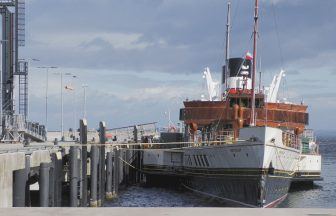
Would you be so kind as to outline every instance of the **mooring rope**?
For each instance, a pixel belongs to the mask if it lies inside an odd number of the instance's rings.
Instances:
[[[182,187],[183,186],[187,189],[204,195],[212,197],[223,200],[228,202],[232,202],[240,205],[252,208],[257,208],[256,206],[244,203],[239,201],[233,200],[226,198],[222,197],[212,194],[201,191],[195,189],[185,185],[185,184],[182,183]]]

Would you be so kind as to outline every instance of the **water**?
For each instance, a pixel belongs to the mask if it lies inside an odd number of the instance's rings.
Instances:
[[[336,138],[324,137],[320,137],[320,151],[323,157],[322,166],[322,175],[324,180],[320,182],[316,182],[313,187],[309,187],[292,189],[284,202],[278,206],[282,208],[336,208]],[[118,199],[111,202],[106,203],[106,206],[113,207],[226,207],[225,203],[215,199],[201,196],[192,192],[163,188],[132,186],[120,192]]]

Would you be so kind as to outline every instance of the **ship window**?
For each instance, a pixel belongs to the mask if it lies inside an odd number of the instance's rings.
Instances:
[[[203,166],[205,167],[205,163],[202,155],[199,156]]]
[[[197,159],[196,161],[196,156],[194,154],[193,156],[196,166],[198,166]]]
[[[264,104],[263,98],[261,99],[257,99],[256,102],[256,108],[261,108],[265,105]]]
[[[201,162],[198,155],[196,157],[198,161],[199,166],[203,166],[201,164]]]
[[[231,98],[230,101],[230,107],[233,107],[236,103],[237,105],[237,99],[235,98]]]
[[[209,163],[206,155],[203,155],[205,162],[207,167],[209,167]]]
[[[241,107],[248,107],[248,99],[244,98],[242,99],[240,99],[240,103],[239,103]]]

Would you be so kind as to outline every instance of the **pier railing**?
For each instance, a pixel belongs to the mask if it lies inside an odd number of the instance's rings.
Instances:
[[[44,125],[41,125],[37,123],[31,122],[27,122],[24,115],[4,115],[3,117],[4,123],[3,127],[6,132],[7,130],[7,133],[12,133],[14,132],[18,134],[22,134],[23,136],[19,137],[21,140],[24,135],[29,135],[32,140],[37,141],[46,141],[46,130]]]

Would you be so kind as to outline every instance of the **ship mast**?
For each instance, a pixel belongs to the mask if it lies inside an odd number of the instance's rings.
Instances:
[[[231,19],[231,1],[228,1],[227,8],[227,17],[226,34],[226,43],[225,60],[225,91],[228,87],[228,81],[227,83],[229,68],[229,60],[230,42],[230,37]],[[224,92],[223,90],[222,92]]]
[[[255,82],[256,74],[257,50],[257,46],[258,28],[259,8],[258,4],[258,0],[255,0],[255,4],[254,21],[253,41],[253,62],[252,81],[252,88],[251,93],[252,97],[251,114],[250,126],[254,126],[256,125],[255,114],[255,104],[256,100],[255,95]]]

